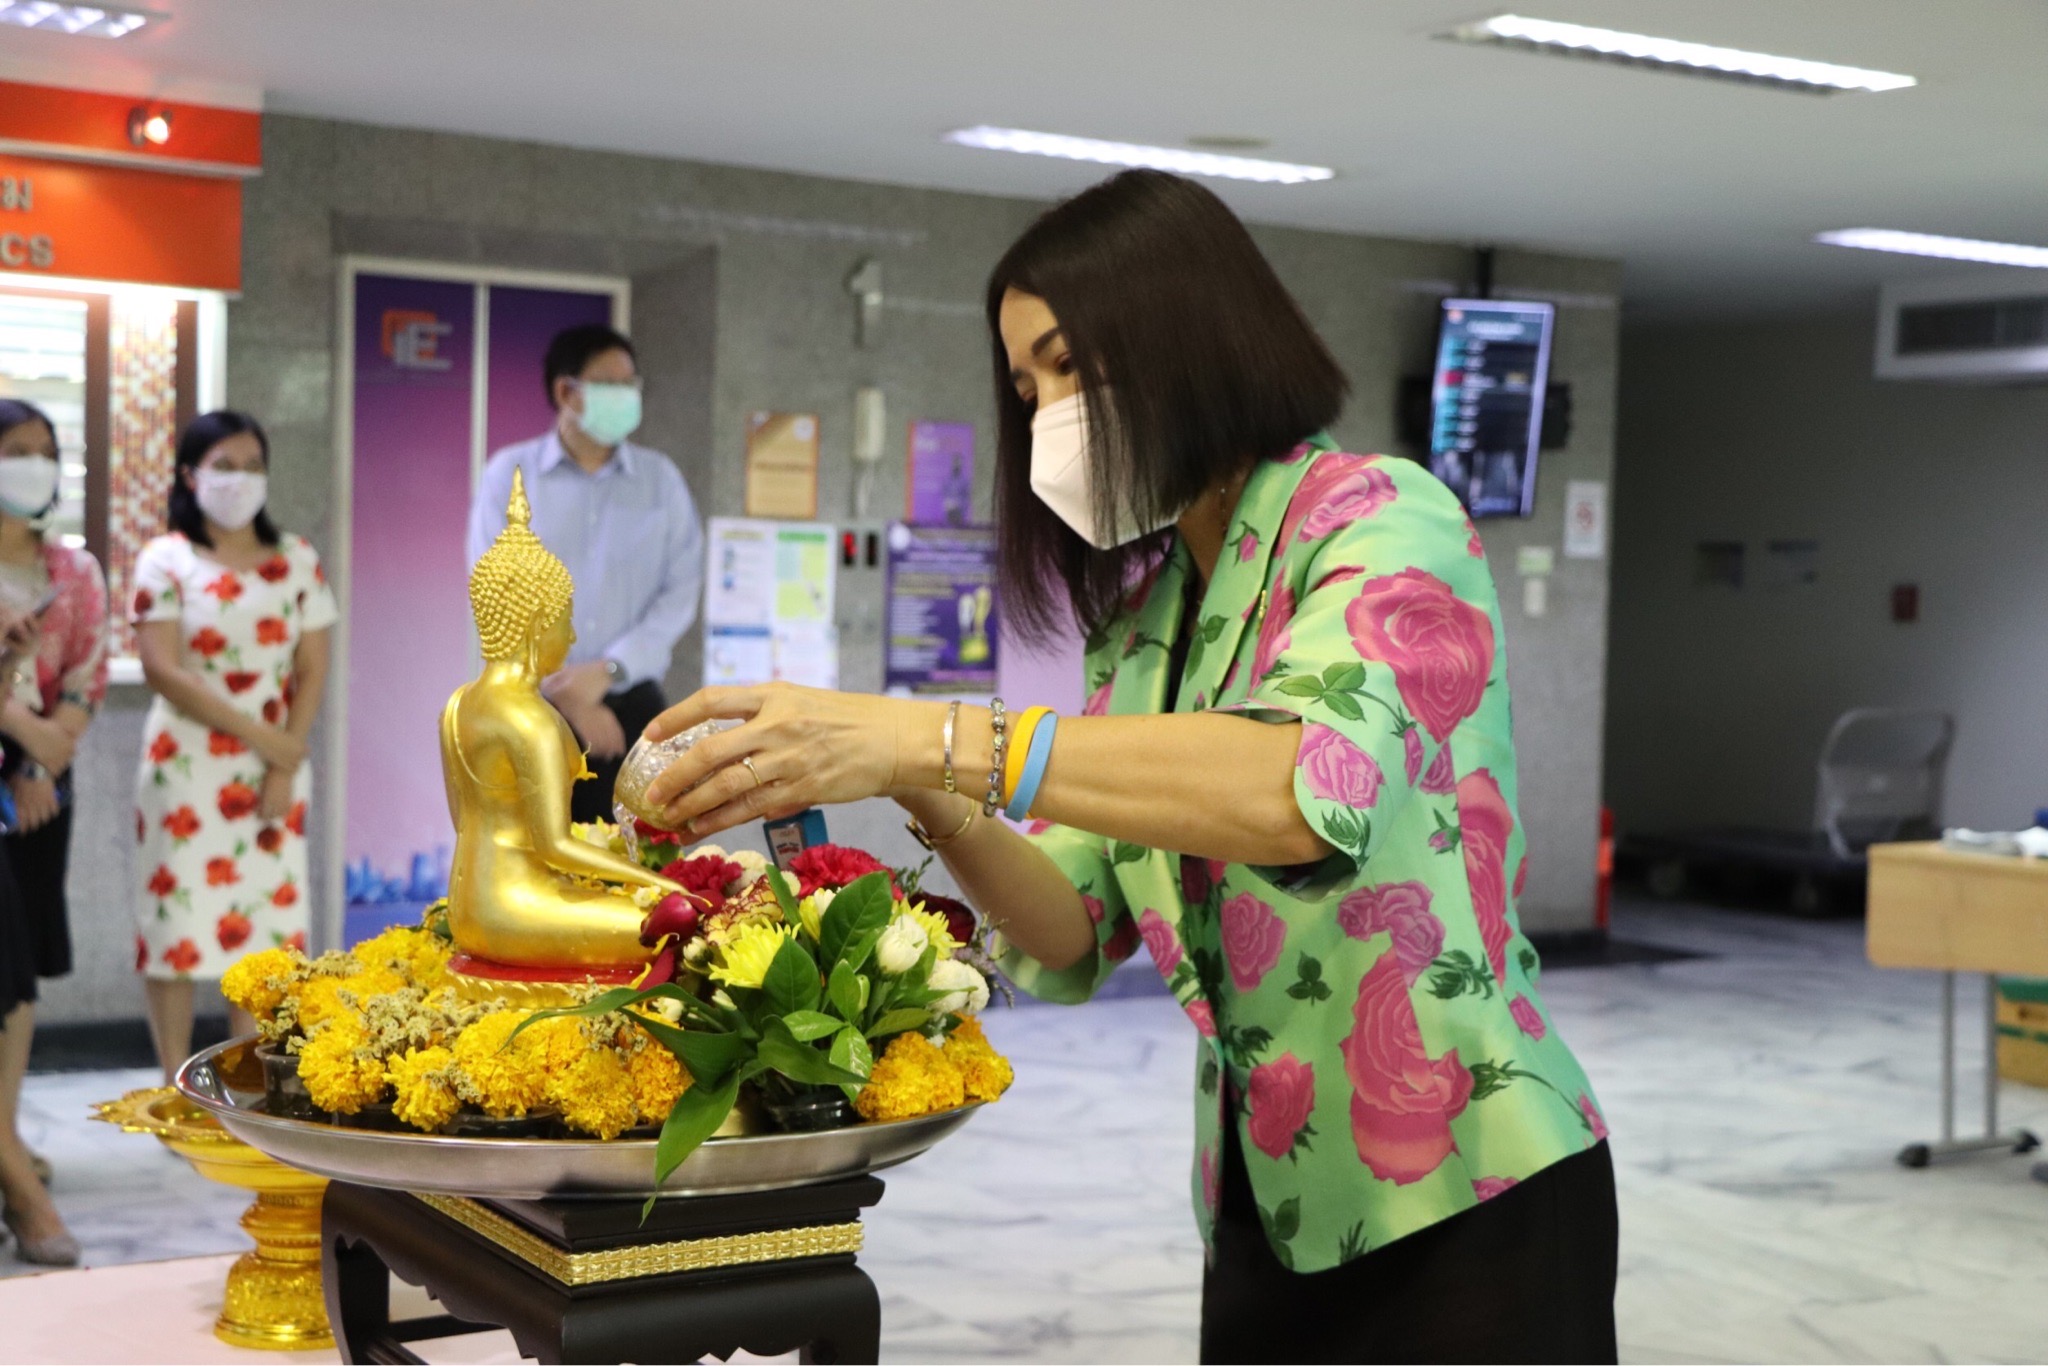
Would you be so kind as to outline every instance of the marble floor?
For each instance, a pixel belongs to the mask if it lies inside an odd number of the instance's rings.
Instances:
[[[1937,979],[1870,969],[1862,960],[1860,923],[1805,923],[1702,907],[1623,904],[1617,934],[1712,955],[1683,961],[1552,972],[1543,984],[1561,1028],[1587,1061],[1613,1126],[1624,1230],[1619,1315],[1624,1361],[2034,1361],[2048,1354],[2048,1187],[2027,1180],[2027,1160],[1999,1154],[1907,1172],[1891,1160],[1900,1143],[1934,1135],[1937,1080]],[[885,1361],[1194,1361],[1201,1258],[1188,1210],[1190,1028],[1161,996],[993,1014],[989,1031],[1017,1063],[1017,1089],[933,1155],[892,1173],[862,1258],[884,1295]],[[144,1073],[37,1075],[28,1085],[29,1137],[59,1164],[58,1195],[95,1266],[240,1248],[240,1197],[202,1182],[152,1142],[82,1120],[88,1103],[150,1080]],[[2048,1093],[2012,1085],[2004,1093],[2008,1118],[2048,1135]],[[1972,1052],[1961,1082],[1971,1097],[1981,1074]],[[0,1276],[29,1271],[0,1249]]]

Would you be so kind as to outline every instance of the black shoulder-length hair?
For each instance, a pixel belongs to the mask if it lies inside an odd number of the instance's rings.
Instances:
[[[186,478],[218,443],[239,434],[252,434],[261,448],[266,472],[270,462],[270,449],[265,431],[253,416],[233,410],[218,410],[198,416],[183,429],[177,443],[174,471],[168,498],[168,520],[170,527],[198,546],[213,547],[206,529],[206,519]],[[271,547],[280,544],[280,533],[264,509],[258,512],[252,525],[260,542]]]
[[[1091,547],[1034,494],[1030,486],[1031,408],[1016,392],[998,324],[1002,299],[1011,288],[1044,299],[1061,328],[1082,385],[1091,436],[1097,517],[1142,526],[1177,516],[1200,497],[1265,460],[1283,455],[1336,419],[1348,389],[1346,377],[1237,217],[1212,191],[1188,179],[1153,170],[1120,173],[1045,212],[1009,249],[990,274],[985,306],[993,338],[997,426],[996,515],[1004,620],[1027,640],[1045,641],[1063,626],[1064,611],[1044,590],[1055,580],[1064,585],[1075,621],[1092,634],[1114,617],[1134,577],[1166,547],[1164,533],[1105,552]]]

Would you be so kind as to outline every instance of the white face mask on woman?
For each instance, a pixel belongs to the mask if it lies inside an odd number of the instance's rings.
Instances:
[[[239,530],[251,523],[267,502],[267,476],[262,473],[200,469],[194,475],[194,494],[200,509],[215,524],[229,531]]]
[[[1083,395],[1079,392],[1039,408],[1032,419],[1030,485],[1039,498],[1089,544],[1100,550],[1109,550],[1158,531],[1178,520],[1176,516],[1166,516],[1150,527],[1126,524],[1129,513],[1122,510],[1115,525],[1099,525],[1094,505],[1090,425]]]
[[[57,494],[60,473],[57,461],[41,454],[0,459],[0,511],[24,520],[35,520],[49,509]]]

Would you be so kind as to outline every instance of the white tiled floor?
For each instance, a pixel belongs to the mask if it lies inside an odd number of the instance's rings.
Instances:
[[[2048,1350],[2048,1187],[2027,1181],[2027,1160],[2000,1155],[1910,1172],[1891,1161],[1899,1144],[1934,1132],[1937,986],[1930,976],[1880,973],[1863,964],[1858,923],[1806,924],[1701,908],[1631,907],[1621,913],[1622,936],[1715,952],[1708,960],[1550,973],[1543,986],[1562,1030],[1587,1061],[1614,1129],[1624,1235],[1619,1313],[1625,1361],[1852,1361],[2039,1360]],[[990,1031],[1017,1063],[1017,1090],[934,1153],[888,1175],[889,1194],[870,1219],[866,1265],[884,1295],[884,1359],[895,1361],[1193,1361],[1201,1258],[1187,1207],[1192,1029],[1157,997],[994,1014]],[[33,1077],[29,1136],[59,1163],[59,1198],[95,1265],[239,1248],[241,1197],[200,1181],[151,1141],[81,1121],[86,1104],[148,1081],[146,1073]],[[2048,1134],[2048,1093],[2007,1087],[2010,1117]],[[0,1251],[0,1274],[27,1270]],[[1974,1096],[1974,1053],[1963,1091]]]

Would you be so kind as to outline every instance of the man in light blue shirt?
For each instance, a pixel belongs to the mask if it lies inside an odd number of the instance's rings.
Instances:
[[[550,342],[543,374],[558,420],[553,431],[492,454],[478,484],[469,519],[468,552],[473,565],[503,529],[514,469],[522,470],[536,536],[567,566],[575,582],[574,625],[577,639],[564,668],[543,683],[543,690],[587,748],[597,779],[577,784],[572,805],[576,820],[611,818],[611,792],[625,748],[666,704],[661,685],[679,639],[696,620],[702,588],[704,545],[700,517],[680,471],[664,455],[626,441],[640,419],[640,383],[632,343],[612,328],[591,325],[568,328]]]

